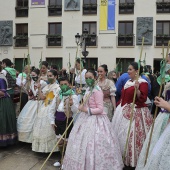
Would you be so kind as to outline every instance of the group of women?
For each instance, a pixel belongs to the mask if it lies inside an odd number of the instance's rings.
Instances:
[[[164,108],[157,118],[153,134],[153,138],[149,152],[147,162],[144,162],[150,134],[150,127],[154,121],[146,103],[148,95],[148,82],[140,77],[143,68],[138,68],[138,63],[134,62],[129,65],[128,70],[129,79],[122,89],[121,96],[116,108],[115,94],[116,90],[115,83],[107,78],[108,69],[106,64],[99,66],[96,73],[91,67],[87,70],[83,68],[83,64],[81,60],[77,58],[76,63],[76,69],[75,88],[80,104],[76,110],[77,117],[69,137],[63,162],[63,170],[118,170],[127,169],[148,170],[152,169],[163,170],[168,170],[170,165],[164,161],[168,159],[170,146],[169,141],[169,133],[170,128],[169,124],[169,117],[170,105],[161,98],[155,97],[155,104],[160,107]],[[57,141],[55,132],[49,121],[49,110],[52,102],[55,96],[61,89],[57,82],[57,72],[54,70],[47,71],[48,64],[44,62],[40,71],[36,69],[31,72],[31,76],[30,87],[28,92],[29,100],[19,115],[17,122],[17,131],[16,128],[14,114],[10,109],[12,108],[12,103],[10,108],[5,105],[6,100],[11,101],[6,92],[7,84],[5,77],[1,74],[0,79],[0,121],[3,120],[0,124],[0,146],[12,144],[12,140],[5,140],[7,133],[15,144],[17,140],[17,132],[18,130],[18,139],[23,142],[32,143],[32,150],[36,152],[51,152]],[[164,95],[165,99],[169,100],[169,86],[168,82],[165,88]],[[4,129],[10,124],[13,130],[8,132]],[[133,110],[132,112],[134,93],[136,90],[136,97]],[[57,147],[55,151],[59,149]],[[1,125],[3,130],[1,130]]]

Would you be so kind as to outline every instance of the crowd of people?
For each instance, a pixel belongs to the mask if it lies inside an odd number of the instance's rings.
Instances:
[[[32,66],[26,65],[20,74],[15,70],[15,66],[10,59],[5,58],[0,63],[0,147],[8,147],[8,145],[16,145],[19,141],[32,144],[32,151],[43,153],[50,153],[59,140],[58,146],[54,150],[54,152],[61,152],[61,159],[54,163],[54,166],[60,166],[65,170],[156,170],[170,170],[169,156],[170,144],[170,127],[169,120],[170,104],[168,103],[170,99],[170,63],[166,62],[165,73],[165,83],[162,92],[162,97],[158,97],[158,94],[161,82],[159,75],[153,74],[150,66],[146,65],[144,67],[136,62],[132,62],[128,67],[126,73],[118,73],[114,70],[109,72],[106,64],[101,65],[95,70],[92,68],[85,69],[83,61],[79,58],[76,59],[74,68],[58,70],[56,65],[49,66],[47,61],[42,61],[39,69]],[[159,113],[156,119],[148,156],[146,161],[146,154],[150,137],[152,124],[156,106],[158,106]]]

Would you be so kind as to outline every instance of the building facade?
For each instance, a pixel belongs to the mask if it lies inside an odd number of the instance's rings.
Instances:
[[[21,70],[23,57],[30,53],[31,65],[38,67],[41,56],[42,56],[42,60],[47,60],[51,66],[51,64],[56,64],[59,68],[63,67],[68,68],[69,56],[72,68],[74,66],[76,54],[77,45],[75,41],[75,36],[77,33],[82,34],[85,29],[88,31],[88,35],[86,43],[88,54],[85,66],[97,68],[101,64],[108,64],[109,70],[113,70],[116,66],[118,64],[119,71],[126,71],[128,64],[132,61],[138,61],[140,54],[142,37],[145,36],[145,41],[143,49],[143,55],[142,60],[146,59],[146,63],[152,66],[155,70],[159,70],[159,66],[162,55],[162,43],[166,47],[170,38],[170,0],[115,0],[115,30],[100,30],[101,18],[101,5],[107,5],[109,3],[114,3],[114,0],[41,0],[5,0],[0,2],[0,61],[4,58],[9,58],[15,61],[16,69]],[[78,50],[78,58],[81,54],[81,47]],[[91,41],[92,35],[95,35],[95,40]]]

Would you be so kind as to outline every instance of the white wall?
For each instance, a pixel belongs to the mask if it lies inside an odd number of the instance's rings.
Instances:
[[[156,34],[156,20],[170,20],[169,14],[156,14],[156,0],[135,0],[135,10],[134,15],[128,14],[124,15],[122,14],[118,14],[118,5],[120,1],[116,0],[116,27],[115,34],[113,31],[109,34],[102,34],[99,30],[99,13],[100,1],[98,0],[98,15],[84,16],[82,14],[82,0],[80,6],[81,6],[80,11],[64,11],[64,3],[63,1],[62,16],[60,17],[48,17],[48,0],[46,0],[45,6],[41,8],[35,8],[31,7],[31,2],[29,2],[29,18],[15,18],[15,0],[6,0],[4,1],[0,0],[0,21],[5,20],[13,20],[13,36],[15,36],[15,24],[20,23],[28,23],[29,48],[29,52],[31,57],[32,64],[34,63],[38,66],[42,51],[44,61],[46,57],[63,57],[63,67],[67,67],[69,53],[70,53],[72,66],[73,67],[76,50],[75,35],[82,32],[82,22],[87,21],[96,21],[97,25],[98,47],[92,48],[86,48],[89,52],[88,57],[98,57],[98,65],[103,64],[107,64],[110,70],[116,66],[116,58],[134,58],[137,60],[139,59],[140,51],[140,46],[135,45],[135,48],[118,48],[116,45],[116,36],[118,36],[118,21],[130,20],[134,20],[134,33],[136,36],[136,25],[137,17],[153,17],[153,26],[154,24],[153,36],[157,35]],[[48,22],[62,22],[63,48],[46,48],[46,36],[48,33]],[[8,58],[12,59],[14,55],[17,58],[23,58],[24,54],[28,54],[28,49],[26,48],[0,47],[0,61],[4,58]],[[154,48],[154,36],[153,39],[153,46],[144,46],[143,53],[143,57],[146,51],[147,56],[146,60],[147,64],[153,65],[153,58],[161,58],[162,48]]]

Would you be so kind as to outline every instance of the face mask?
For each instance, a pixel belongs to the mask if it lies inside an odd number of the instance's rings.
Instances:
[[[91,87],[94,86],[95,80],[93,79],[86,79],[86,82],[87,86]]]
[[[54,80],[53,78],[48,78],[48,82],[51,84],[53,84]]]
[[[33,78],[32,76],[32,80],[36,82],[38,80],[38,76],[34,76]]]
[[[62,92],[66,92],[71,88],[69,86],[65,85],[61,85],[60,87]]]
[[[117,78],[113,78],[113,81],[116,83],[117,82]]]

